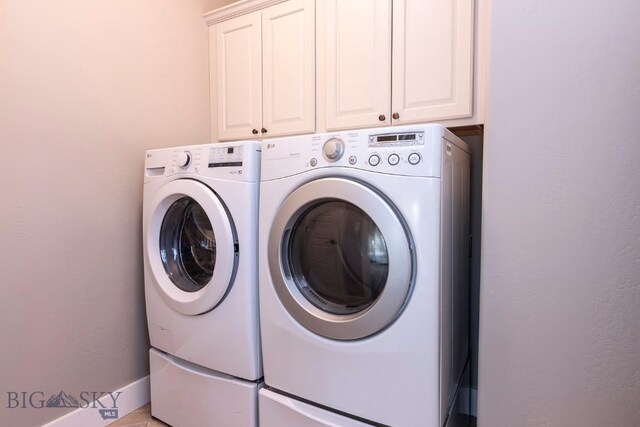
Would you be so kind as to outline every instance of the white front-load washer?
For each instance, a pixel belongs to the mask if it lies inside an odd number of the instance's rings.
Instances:
[[[417,125],[285,138],[263,142],[261,177],[259,262],[260,266],[260,310],[265,383],[270,389],[368,422],[397,426],[443,426],[467,358],[468,348],[469,149],[466,144],[440,125]]]
[[[257,421],[257,400],[258,380],[262,377],[258,309],[257,268],[257,216],[260,168],[260,144],[256,142],[236,142],[181,147],[146,151],[143,208],[143,243],[146,310],[151,344],[154,348],[150,351],[152,410],[153,415],[172,424],[185,425],[255,425]],[[221,405],[229,411],[239,411],[247,417],[234,418],[234,424],[224,423],[222,413],[214,411],[213,400],[227,402],[230,396],[239,396],[234,403]],[[183,402],[174,396],[187,390],[200,392],[201,400],[190,398]],[[203,412],[217,416],[207,422],[202,419]]]

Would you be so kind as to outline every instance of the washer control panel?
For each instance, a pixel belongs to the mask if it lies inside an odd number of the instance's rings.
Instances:
[[[241,144],[237,146],[228,146],[220,147],[212,146],[209,151],[208,162],[208,168],[227,167],[242,167],[243,163],[243,148]]]
[[[145,162],[145,181],[176,175],[195,175],[245,181],[259,181],[260,142],[252,141],[230,143],[213,143],[147,151]]]

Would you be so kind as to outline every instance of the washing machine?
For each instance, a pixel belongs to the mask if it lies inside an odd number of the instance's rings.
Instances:
[[[257,421],[257,391],[262,372],[259,329],[257,275],[257,216],[260,169],[260,144],[256,142],[235,142],[181,147],[147,151],[145,163],[143,209],[143,238],[145,295],[150,341],[154,349],[150,350],[152,414],[173,425],[202,425],[204,414],[212,414],[211,425],[255,425]],[[226,402],[220,407],[244,414],[241,418],[230,416],[233,422],[223,423],[224,414],[214,405],[213,401]],[[180,398],[186,391],[189,396],[183,403]],[[232,404],[228,400],[229,396],[234,396]]]
[[[264,376],[267,389],[372,424],[437,427],[445,424],[468,354],[469,162],[469,146],[440,125],[416,125],[284,138],[263,142],[261,176],[259,264],[261,324]]]

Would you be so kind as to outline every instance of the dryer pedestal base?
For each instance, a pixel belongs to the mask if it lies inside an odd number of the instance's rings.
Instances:
[[[260,427],[326,427],[339,425],[345,427],[365,427],[370,425],[304,402],[280,394],[263,388],[259,393],[259,409]]]

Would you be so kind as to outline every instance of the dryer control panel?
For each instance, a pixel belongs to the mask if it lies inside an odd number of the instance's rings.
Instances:
[[[369,135],[368,142],[369,148],[383,148],[407,146],[424,145],[424,131],[416,131],[414,132],[392,133]]]
[[[440,124],[421,125],[347,131],[327,134],[308,135],[263,141],[261,180],[276,179],[320,168],[346,167],[387,174],[408,176],[441,177],[441,156],[447,153],[447,144],[455,144],[468,151],[467,145]]]

